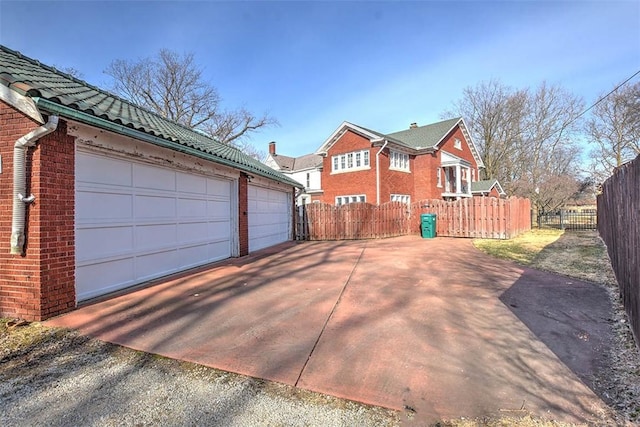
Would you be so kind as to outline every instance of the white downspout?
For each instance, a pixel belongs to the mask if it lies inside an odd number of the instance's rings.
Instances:
[[[28,148],[34,146],[40,138],[56,130],[58,123],[58,117],[51,115],[45,124],[23,136],[16,141],[14,146],[13,165],[13,209],[11,239],[11,254],[23,254],[25,239],[24,233],[26,218],[26,204],[32,203],[36,198],[32,195],[26,197],[26,154]]]
[[[379,160],[379,156],[384,149],[388,143],[387,139],[386,141],[385,139],[384,143],[379,151],[377,152],[376,157],[376,185],[377,205],[380,205],[380,181]]]

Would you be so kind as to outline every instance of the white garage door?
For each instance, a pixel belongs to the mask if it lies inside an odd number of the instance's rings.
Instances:
[[[252,185],[248,185],[248,214],[249,236],[249,251],[251,252],[290,240],[291,230],[291,197],[289,193]]]
[[[76,291],[79,302],[184,269],[231,257],[231,181],[183,172],[129,160],[79,151],[76,156]]]

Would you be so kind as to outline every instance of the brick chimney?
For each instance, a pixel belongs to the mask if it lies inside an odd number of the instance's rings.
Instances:
[[[414,122],[410,124],[410,129],[413,129],[418,127],[417,123],[415,122]]]
[[[269,154],[274,155],[276,154],[276,143],[275,141],[271,141],[269,144]]]

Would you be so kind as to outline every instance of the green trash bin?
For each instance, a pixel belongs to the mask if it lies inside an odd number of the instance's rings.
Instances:
[[[421,233],[423,238],[432,238],[436,237],[436,214],[421,214]]]

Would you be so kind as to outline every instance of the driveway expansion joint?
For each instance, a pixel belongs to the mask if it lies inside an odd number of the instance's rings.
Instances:
[[[365,241],[364,245],[360,253],[343,286],[339,295],[322,328],[296,380],[294,386],[297,387],[312,356],[314,352],[317,347],[319,342],[323,335],[329,322],[333,316],[337,308],[341,301],[347,287],[354,273],[360,262],[367,247],[367,242]]]

